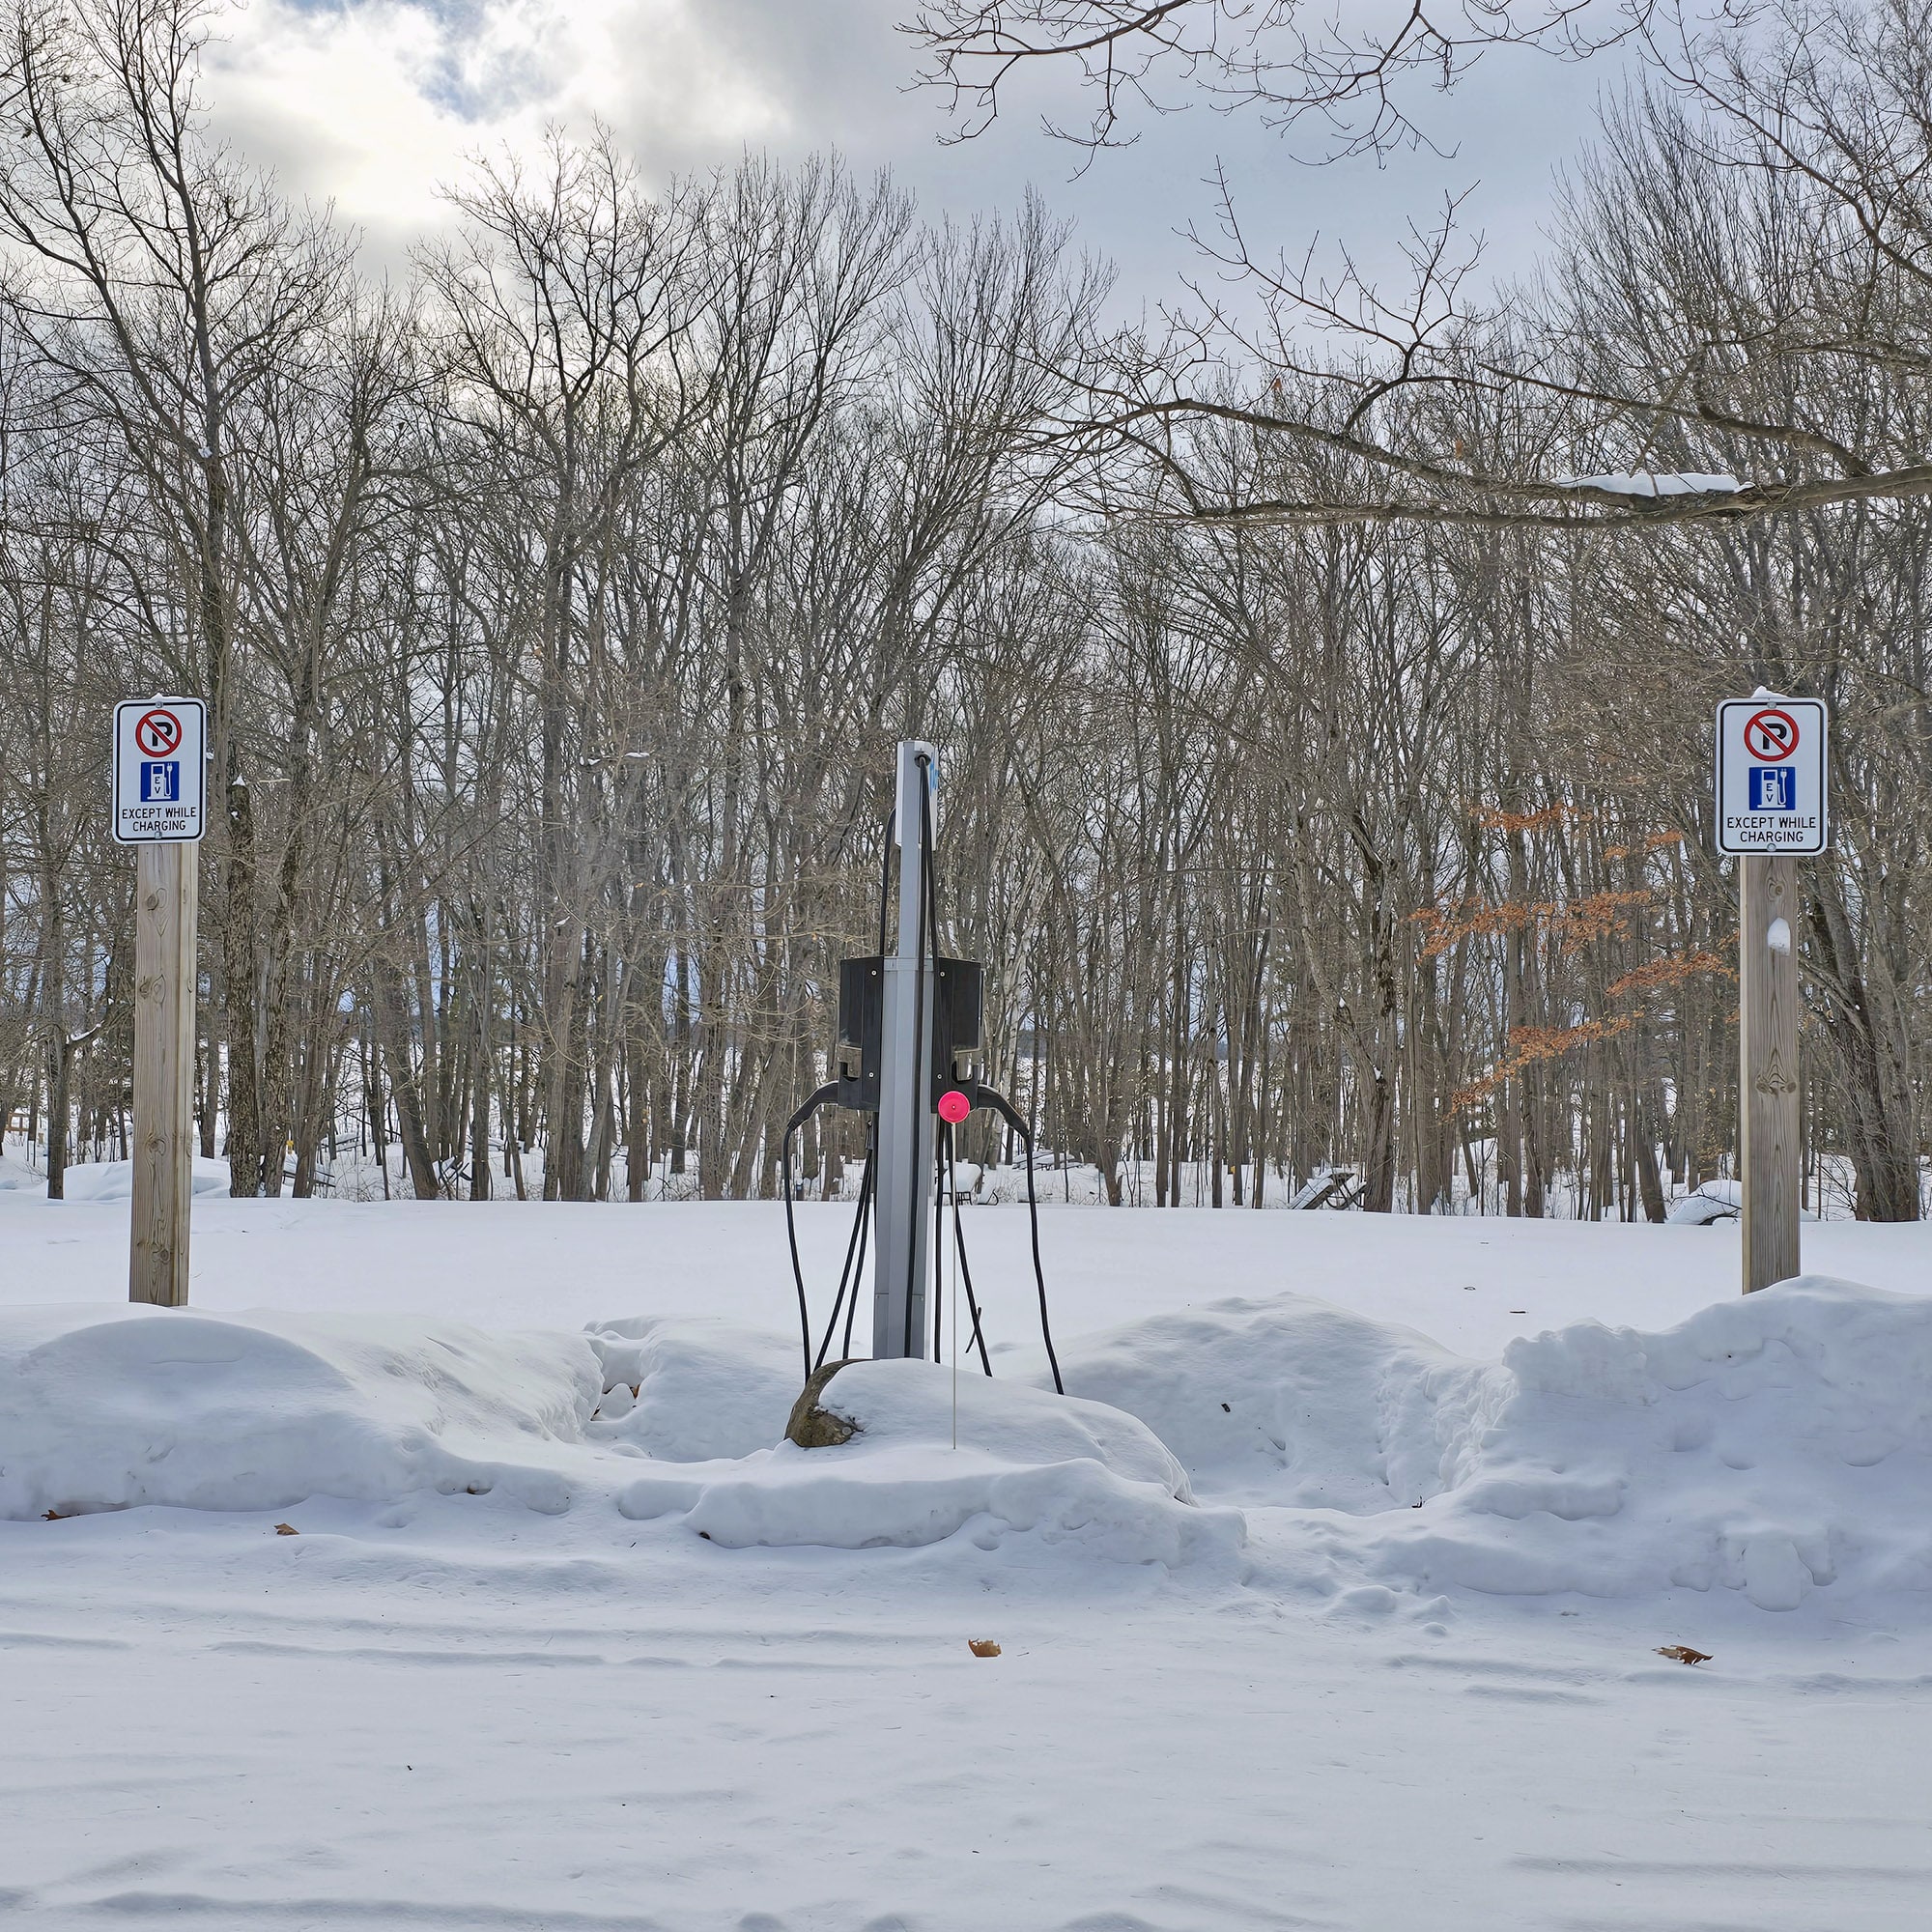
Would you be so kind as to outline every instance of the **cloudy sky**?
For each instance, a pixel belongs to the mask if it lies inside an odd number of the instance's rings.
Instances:
[[[1213,213],[1204,178],[1219,159],[1228,167],[1252,232],[1298,252],[1313,237],[1342,238],[1376,261],[1408,219],[1437,208],[1445,190],[1476,189],[1468,205],[1496,272],[1515,272],[1534,258],[1553,168],[1577,150],[1600,90],[1618,83],[1614,60],[1574,66],[1513,50],[1492,56],[1453,98],[1416,97],[1427,125],[1451,153],[1306,166],[1278,135],[1201,107],[1151,122],[1135,147],[1102,155],[1075,180],[1080,155],[1037,131],[1042,94],[1013,100],[1000,126],[976,141],[948,147],[937,95],[907,90],[916,51],[894,28],[909,0],[250,0],[223,20],[207,77],[218,128],[298,193],[327,199],[364,231],[372,261],[398,261],[409,241],[442,218],[436,189],[480,149],[533,146],[546,123],[609,122],[653,178],[731,163],[748,147],[788,156],[835,147],[860,168],[889,163],[929,212],[1010,207],[1032,183],[1092,250],[1119,264],[1123,298],[1157,301],[1196,261],[1179,230]]]

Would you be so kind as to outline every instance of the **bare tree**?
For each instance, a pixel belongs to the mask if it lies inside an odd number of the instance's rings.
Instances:
[[[1039,69],[1070,71],[1093,104],[1085,126],[1047,119],[1046,131],[1089,149],[1125,145],[1138,137],[1133,123],[1200,98],[1222,111],[1249,110],[1281,128],[1313,122],[1329,156],[1385,151],[1428,139],[1408,100],[1413,90],[1448,90],[1487,49],[1523,43],[1577,59],[1628,37],[1650,16],[1646,0],[1611,9],[1599,0],[1450,1],[1438,7],[1415,0],[1387,19],[1358,26],[1299,0],[936,0],[918,9],[902,28],[925,57],[919,80],[942,92],[961,140],[982,133],[1000,114],[1004,98]]]

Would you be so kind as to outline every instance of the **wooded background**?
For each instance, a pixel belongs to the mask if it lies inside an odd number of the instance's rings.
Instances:
[[[1263,1206],[1329,1162],[1357,1172],[1366,1208],[1661,1217],[1670,1190],[1723,1171],[1736,1138],[1735,877],[1710,851],[1709,746],[1714,702],[1764,686],[1831,703],[1834,849],[1804,867],[1804,1116],[1812,1205],[1889,1220],[1919,1214],[1928,1036],[1928,506],[1907,497],[1656,527],[1191,519],[1160,508],[1174,447],[1080,432],[1111,372],[1172,352],[1110,323],[1106,283],[1037,206],[966,228],[926,226],[890,181],[764,163],[650,192],[610,139],[554,142],[541,165],[481,166],[456,188],[458,224],[397,283],[370,281],[344,232],[208,140],[196,100],[196,9],[97,0],[9,14],[0,189],[0,1108],[44,1143],[51,1190],[73,1151],[124,1151],[130,1051],[131,855],[108,839],[106,769],[114,700],[165,690],[211,700],[211,833],[204,846],[199,1129],[242,1194],[311,1191],[344,1144],[395,1139],[413,1193],[642,1199],[674,1176],[706,1199],[774,1191],[780,1124],[824,1073],[840,955],[873,950],[894,742],[938,744],[945,947],[988,963],[990,1072],[1115,1199]],[[1546,278],[1505,297],[1492,327],[1520,340],[1555,329],[1632,384],[1672,384],[1681,349],[1757,306],[1816,313],[1817,213],[1799,168],[1740,170],[1683,104],[1653,98],[1618,109],[1568,185]],[[1481,388],[1418,435],[1574,472],[1760,468],[1748,423],[1640,424],[1581,395],[1566,384]],[[1924,449],[1932,362],[1877,355],[1813,365],[1782,404],[1838,446]],[[1185,430],[1188,466],[1236,499],[1280,494],[1275,444],[1234,415]],[[1215,392],[1266,412],[1303,384],[1292,360],[1219,353]],[[1904,270],[1864,298],[1896,339],[1920,327]],[[814,1191],[860,1151],[849,1123],[804,1152]]]

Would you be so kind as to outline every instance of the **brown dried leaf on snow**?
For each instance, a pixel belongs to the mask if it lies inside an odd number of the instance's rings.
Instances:
[[[992,1639],[968,1639],[968,1647],[974,1656],[980,1658],[992,1658],[1000,1656],[1002,1652],[1000,1644]]]
[[[1688,1665],[1699,1664],[1711,1660],[1711,1655],[1686,1645],[1668,1645],[1657,1647],[1657,1654]]]
[[[275,1534],[282,1536],[294,1536],[299,1533],[293,1525],[284,1522],[275,1525]]]

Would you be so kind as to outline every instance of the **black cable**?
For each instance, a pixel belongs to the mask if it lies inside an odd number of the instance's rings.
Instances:
[[[852,1293],[855,1310],[868,1235],[870,1203],[874,1180],[870,1144],[862,1172],[857,1210],[836,1298],[812,1366],[814,1371],[825,1362],[848,1292]],[[849,1321],[846,1352],[849,1356]]]
[[[966,1352],[970,1353],[977,1344],[985,1376],[992,1376],[982,1325],[982,1317],[973,1286],[959,1214],[955,1164],[955,1132],[951,1122],[941,1126],[941,1156],[945,1174],[945,1185],[952,1195],[954,1242],[972,1323]],[[931,842],[929,792],[922,792],[923,832],[928,855],[924,871],[925,910],[932,936],[932,949],[936,961],[940,947],[935,867],[930,859]],[[945,1242],[943,1203],[935,1223],[935,1282]],[[936,1312],[934,1325],[935,1360],[939,1359],[941,1325]],[[953,1068],[941,1068],[946,1084],[952,1084]]]
[[[872,1206],[876,1196],[877,1142],[877,1118],[875,1114],[867,1117],[867,1147],[866,1179],[861,1202],[863,1224],[868,1234]],[[847,1308],[842,1352],[847,1359],[851,1357],[853,1330],[860,1299],[866,1243],[862,1241],[859,1252],[859,1271],[855,1274],[851,1300]]]
[[[1021,1131],[1025,1143],[1033,1264],[1036,1276],[1043,1340],[1051,1366],[1057,1394],[1065,1395],[1065,1391],[1051,1337],[1047,1307],[1047,1299],[1039,1249],[1037,1206],[1036,1189],[1034,1146],[1031,1131],[1022,1126]]]
[[[975,1090],[978,1103],[990,1107],[1000,1114],[1019,1136],[1026,1149],[1028,1198],[1030,1215],[1032,1255],[1040,1313],[1042,1337],[1052,1369],[1056,1391],[1064,1395],[1065,1391],[1051,1337],[1043,1271],[1039,1248],[1037,1207],[1033,1135],[1030,1127],[1011,1101],[992,1088],[980,1083]]]
[[[868,1118],[867,1152],[858,1196],[853,1228],[831,1313],[815,1357],[810,1343],[809,1305],[796,1236],[790,1147],[791,1137],[820,1105],[838,1096],[838,1081],[819,1088],[788,1122],[781,1139],[781,1163],[790,1256],[801,1319],[802,1351],[807,1378],[825,1361],[841,1311],[845,1314],[843,1355],[850,1356],[876,1189],[877,1117]],[[893,819],[882,821],[878,949],[884,958],[891,895]],[[929,812],[923,811],[923,830],[929,847]]]
[[[837,1095],[838,1084],[834,1082],[822,1086],[797,1110],[783,1129],[781,1144],[781,1167],[789,1250],[798,1301],[802,1332],[802,1351],[807,1380],[811,1376],[812,1365],[809,1309],[797,1241],[793,1207],[793,1187],[790,1150],[791,1138],[822,1104]]]
[[[923,878],[925,904],[924,910],[931,940],[931,950],[936,959],[941,943],[936,892],[936,867],[933,862],[934,844],[930,813],[930,786],[922,786],[922,836],[925,857]],[[924,761],[921,761],[922,773],[926,769]]]
[[[931,1278],[933,1358],[935,1364],[943,1360],[943,1257],[945,1227],[945,1177],[950,1164],[951,1124],[941,1119],[935,1133],[934,1212]]]
[[[953,1156],[953,1139],[949,1125],[947,1136],[946,1152],[948,1182],[952,1197],[954,1243],[972,1322],[967,1348],[969,1355],[977,1344],[985,1377],[992,1377],[980,1312],[974,1289],[963,1236]]]

